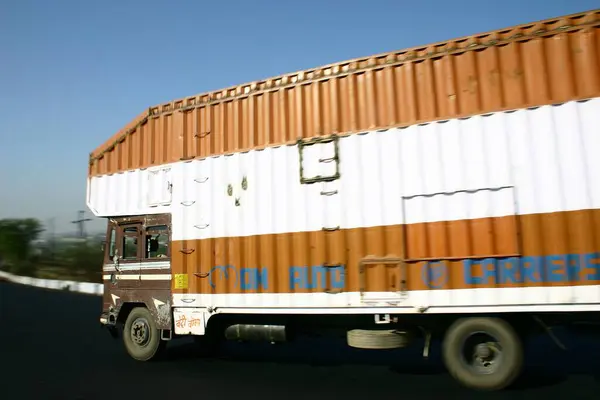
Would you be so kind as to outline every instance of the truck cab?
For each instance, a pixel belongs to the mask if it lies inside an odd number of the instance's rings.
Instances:
[[[124,324],[123,337],[129,352],[136,358],[144,358],[149,355],[143,355],[144,341],[157,335],[149,335],[148,330],[159,330],[161,339],[170,339],[172,322],[171,311],[171,214],[152,215],[108,218],[106,241],[104,247],[103,278],[104,289],[102,310],[100,322],[109,328],[113,336],[117,336],[116,324]],[[135,309],[143,309],[135,313],[149,314],[144,318],[140,317],[131,321],[130,314]]]

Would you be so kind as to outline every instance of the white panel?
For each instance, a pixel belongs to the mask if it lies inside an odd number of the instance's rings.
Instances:
[[[596,133],[600,122],[600,98],[587,101],[486,115],[343,137],[339,141],[341,179],[330,185],[316,184],[302,185],[299,178],[299,154],[297,146],[285,146],[176,164],[173,170],[173,204],[169,207],[149,208],[141,205],[136,195],[145,191],[144,171],[131,172],[126,183],[117,175],[92,178],[89,205],[97,216],[174,212],[173,239],[177,240],[321,230],[326,225],[339,220],[342,229],[383,225],[508,215],[525,214],[600,208],[600,136]],[[488,191],[434,197],[425,201],[422,195],[469,190],[514,186],[514,194],[503,191],[493,195]],[[402,200],[404,196],[418,196],[422,199],[411,202],[406,222],[402,216]],[[338,189],[339,196],[324,201],[320,193],[326,187]],[[239,188],[244,175],[249,183],[246,191]],[[227,186],[231,182],[234,193],[228,197]],[[181,205],[183,200],[195,202],[190,206]],[[340,210],[337,215],[330,214],[337,206]],[[234,205],[237,197],[241,205]]]
[[[600,136],[599,132],[600,122],[600,113],[599,100],[595,99],[592,101],[576,103],[574,113],[576,116],[573,121],[561,121],[561,126],[567,125],[567,129],[573,130],[573,134],[579,135],[574,139],[580,143],[584,154],[581,160],[584,165],[584,175],[580,177],[581,185],[585,187],[587,196],[577,199],[581,202],[578,208],[591,208],[600,203]],[[569,196],[570,201],[573,196]],[[570,178],[566,175],[565,179]],[[576,202],[571,206],[575,206]]]
[[[382,198],[381,194],[386,192],[385,187],[385,182],[389,181],[389,173],[382,171],[379,152],[378,139],[382,133],[371,133],[364,135],[358,135],[358,141],[354,142],[357,147],[357,158],[353,160],[350,155],[345,161],[347,163],[356,163],[358,167],[355,176],[344,175],[342,170],[342,179],[347,180],[351,180],[357,188],[359,204],[357,210],[349,210],[344,206],[346,212],[356,212],[361,215],[361,225],[370,226],[383,225],[385,220],[384,217],[385,210],[382,210]],[[344,158],[345,154],[342,152],[340,157]]]
[[[146,196],[146,204],[150,207],[169,205],[172,200],[172,169],[170,165],[165,167],[161,166],[161,167],[146,170],[147,179]]]
[[[173,313],[173,319],[175,334],[182,335],[189,334],[198,335],[202,335],[205,333],[206,321],[206,314],[204,310],[187,308],[174,308]]]
[[[256,208],[256,225],[263,225],[265,230],[273,230],[274,222],[276,215],[274,211],[274,206],[272,193],[277,190],[284,191],[285,189],[278,184],[277,179],[279,175],[277,171],[282,168],[274,164],[273,152],[274,148],[268,148],[257,153],[255,168],[253,172],[253,176],[259,176],[262,171],[271,171],[271,174],[265,176],[261,183],[261,189],[256,196],[257,202],[260,206]]]
[[[321,208],[322,212],[321,216],[323,228],[329,230],[335,229],[342,226],[342,214],[341,193],[340,180],[335,180],[337,181],[319,183],[320,188],[320,192],[319,194],[322,204]]]
[[[157,205],[161,203],[161,199],[160,195],[159,186],[161,178],[160,174],[161,170],[147,170],[148,183],[147,196],[147,205],[152,206]]]
[[[368,313],[417,313],[419,309],[434,313],[471,312],[475,306],[478,312],[531,311],[531,304],[536,304],[536,311],[579,311],[590,310],[600,311],[600,286],[565,287],[544,287],[481,289],[427,290],[412,291],[405,301],[392,307],[384,300],[379,304],[380,310],[373,309]],[[268,308],[272,308],[274,312],[282,312],[281,308],[287,308],[284,312],[342,313],[345,308],[349,313],[358,312],[359,308],[365,308],[361,301],[359,292],[348,292],[333,296],[325,293],[262,294],[173,294],[173,306],[187,307],[211,304],[217,306],[221,312],[228,312],[226,308],[234,308],[236,312],[250,308],[258,308],[261,313],[266,313]],[[369,293],[374,297],[389,298],[389,292]]]
[[[108,175],[92,177],[89,184],[90,188],[88,207],[96,216],[103,217],[130,215],[137,215],[167,213],[171,212],[170,198],[171,193],[165,191],[167,187],[167,181],[172,181],[180,178],[177,171],[181,164],[163,165],[161,169],[173,168],[172,172],[162,174],[162,183],[157,187],[164,189],[157,197],[163,199],[160,206],[153,207],[148,205],[148,179],[147,170],[134,170]]]
[[[294,201],[295,195],[292,191],[292,187],[296,187],[295,183],[287,177],[294,172],[293,164],[296,160],[288,158],[290,146],[274,148],[262,157],[270,157],[270,168],[262,171],[271,171],[272,177],[271,184],[267,187],[272,190],[264,193],[260,196],[263,198],[268,196],[271,200],[266,204],[272,208],[268,209],[263,205],[259,214],[271,213],[271,225],[260,225],[263,230],[267,230],[275,232],[279,229],[283,229],[288,230],[292,228],[292,220],[297,216],[289,212]],[[269,180],[268,173],[264,180]]]

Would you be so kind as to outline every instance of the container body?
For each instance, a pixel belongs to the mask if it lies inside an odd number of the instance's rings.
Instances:
[[[91,208],[106,216],[170,213],[172,217],[171,267],[174,302],[195,295],[199,304],[223,307],[249,307],[332,308],[382,306],[392,304],[412,309],[418,306],[471,308],[482,306],[600,304],[600,142],[600,98],[538,107],[337,137],[170,164],[162,167],[92,178]]]
[[[87,206],[98,216],[110,218],[167,214],[170,222],[168,257],[160,260],[162,282],[170,285],[171,307],[214,307],[231,312],[351,313],[356,312],[501,312],[534,309],[541,311],[600,311],[600,44],[598,11],[593,11],[417,49],[348,62],[187,99],[151,109],[134,120],[123,133],[91,154]],[[143,288],[144,259],[135,282],[130,289]]]

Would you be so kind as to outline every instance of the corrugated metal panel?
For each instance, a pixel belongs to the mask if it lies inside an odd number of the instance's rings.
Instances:
[[[600,159],[596,157],[600,144],[597,128],[600,124],[600,98],[592,100],[446,121],[348,136],[338,140],[340,178],[327,183],[301,184],[299,175],[300,151],[298,145],[275,147],[232,155],[175,163],[160,168],[171,168],[171,176],[158,181],[159,188],[167,190],[167,181],[173,182],[172,192],[166,192],[174,217],[196,224],[211,224],[200,231],[188,223],[177,226],[174,239],[232,237],[320,230],[324,227],[340,226],[344,229],[384,225],[503,216],[515,213],[514,204],[506,200],[515,195],[518,214],[547,213],[595,208],[600,208],[600,187],[592,182],[600,182]],[[90,178],[89,206],[100,216],[145,214],[154,204],[148,203],[150,169]],[[303,154],[303,173],[308,176],[315,173],[313,166],[322,165],[335,171],[335,163],[318,163],[318,158],[329,157],[330,143],[314,146],[325,151]],[[506,188],[493,192],[494,199],[500,200],[491,211],[486,206],[492,197],[483,188]],[[428,194],[454,192],[452,196],[422,196]],[[337,195],[323,196],[319,193],[337,191]],[[243,189],[244,177],[247,187]]]
[[[172,191],[171,184],[173,180],[172,165],[164,165],[148,169],[123,172],[108,175],[96,176],[88,179],[88,190],[87,207],[97,216],[113,217],[118,216],[171,213]]]
[[[405,290],[600,285],[600,159],[596,156],[600,148],[600,99],[429,124],[347,137],[340,140],[341,178],[329,183],[301,185],[298,178],[298,147],[288,146],[178,164],[173,197],[173,274],[188,274],[190,285],[187,290],[175,289],[175,293],[317,293],[340,288],[341,270],[322,267],[344,265],[344,292],[358,292],[360,287],[359,261],[368,256],[408,259]],[[390,265],[376,264],[363,275],[365,291],[390,292],[399,289],[401,264],[389,259]],[[441,263],[446,273],[441,282],[437,271]],[[320,195],[327,191],[338,191],[330,196]]]
[[[123,131],[91,154],[90,175],[96,175],[187,159],[240,151],[294,141],[298,139],[335,133],[349,133],[509,109],[555,103],[600,95],[600,11],[594,11],[540,22],[422,47],[355,60],[236,87],[177,101],[150,109],[151,117],[139,117]]]
[[[517,229],[515,217],[482,219],[353,229],[334,232],[310,232],[173,242],[173,274],[189,274],[189,290],[175,290],[175,293],[233,294],[239,293],[323,293],[327,291],[358,292],[363,288],[365,292],[388,292],[439,289],[501,288],[600,285],[600,210],[587,210],[572,212],[519,216]],[[361,278],[360,263],[368,255],[390,259],[370,264]],[[401,256],[405,241],[408,261],[403,274],[404,263],[393,259]],[[438,276],[440,268],[444,269],[445,277]],[[519,243],[515,235],[518,230],[520,234]],[[428,261],[418,261],[423,258],[432,259]],[[405,279],[405,286],[400,282]]]

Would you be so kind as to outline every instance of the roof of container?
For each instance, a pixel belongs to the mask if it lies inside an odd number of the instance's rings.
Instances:
[[[314,68],[288,73],[274,77],[187,97],[150,107],[139,115],[105,142],[90,153],[90,165],[113,148],[140,125],[144,124],[150,117],[172,112],[179,109],[197,108],[199,104],[215,103],[234,100],[235,98],[248,96],[264,90],[272,90],[286,86],[293,86],[301,82],[304,84],[314,80],[370,69],[390,63],[398,63],[415,61],[421,58],[437,57],[456,51],[472,50],[479,46],[490,46],[514,30],[528,29],[540,25],[536,33],[543,34],[547,32],[544,26],[563,22],[560,29],[568,28],[597,22],[600,16],[600,8],[587,11],[550,18],[443,41],[426,45],[419,46],[347,60]],[[518,39],[521,33],[515,32],[510,38],[514,40]],[[426,51],[426,56],[419,55]]]

